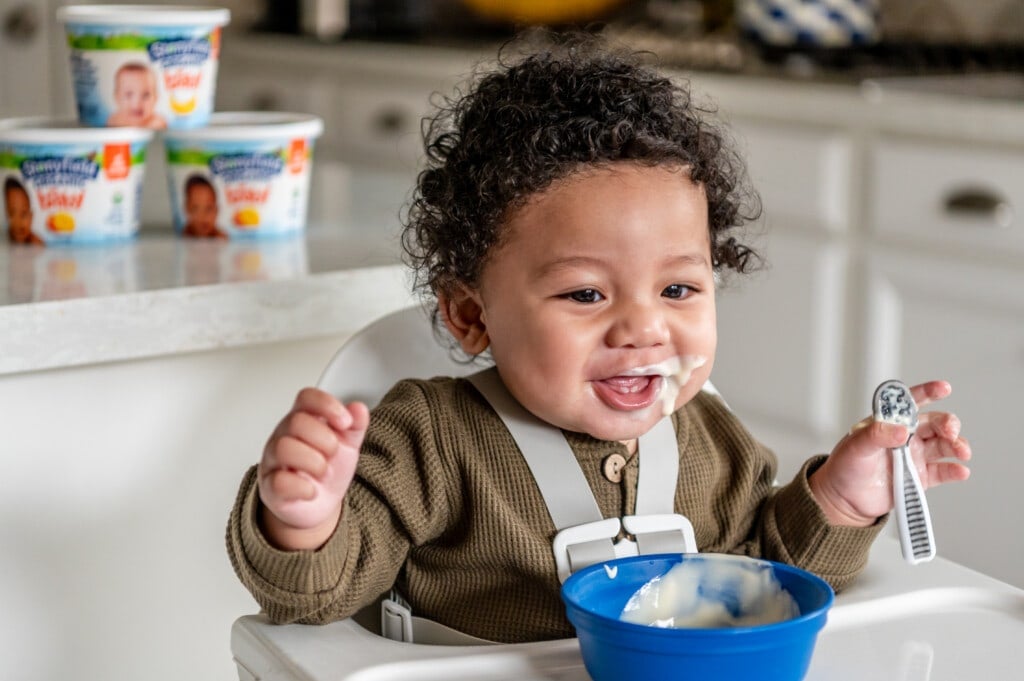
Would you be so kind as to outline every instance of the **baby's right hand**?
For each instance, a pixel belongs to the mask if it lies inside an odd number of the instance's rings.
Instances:
[[[304,388],[298,395],[292,409],[280,422],[268,441],[258,468],[259,494],[265,508],[262,519],[267,538],[279,548],[293,550],[318,548],[331,536],[339,521],[342,502],[354,475],[360,447],[369,421],[368,408],[361,403],[353,402],[347,408],[333,396],[317,388]]]

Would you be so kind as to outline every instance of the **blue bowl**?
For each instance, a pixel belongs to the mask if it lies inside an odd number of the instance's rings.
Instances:
[[[834,597],[831,587],[822,579],[806,571],[778,562],[749,558],[740,559],[770,565],[782,588],[792,596],[799,608],[800,616],[771,624],[722,628],[664,628],[631,623],[619,619],[623,607],[638,589],[653,578],[664,574],[681,561],[735,560],[740,557],[712,554],[659,554],[618,559],[586,568],[574,574],[564,583],[561,592],[568,618],[576,629],[583,660],[589,674],[596,681],[688,679],[758,679],[762,681],[800,681],[806,674],[819,631],[824,625]]]

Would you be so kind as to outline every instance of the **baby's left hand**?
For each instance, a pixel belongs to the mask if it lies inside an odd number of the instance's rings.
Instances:
[[[893,509],[892,473],[892,458],[889,449],[905,444],[909,433],[906,427],[876,421],[869,417],[854,425],[850,432],[838,443],[826,461],[811,477],[809,481],[813,495],[833,525],[868,526]],[[910,442],[911,453],[922,485],[925,489],[949,482],[966,480],[971,471],[963,464],[971,458],[970,445],[960,434],[961,422],[953,413],[920,411],[917,432]],[[952,392],[949,383],[942,381],[931,381],[911,387],[912,395],[919,408],[948,396]]]

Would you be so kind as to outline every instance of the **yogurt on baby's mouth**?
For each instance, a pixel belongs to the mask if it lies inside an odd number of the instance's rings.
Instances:
[[[675,409],[675,404],[682,387],[689,381],[693,371],[705,365],[707,361],[706,357],[698,355],[685,355],[670,358],[658,364],[639,367],[623,373],[627,376],[639,376],[654,375],[662,377],[662,385],[658,399],[661,403],[663,416],[669,416]]]

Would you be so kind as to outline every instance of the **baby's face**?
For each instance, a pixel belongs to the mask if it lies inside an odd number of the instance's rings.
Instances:
[[[31,237],[32,213],[29,198],[25,192],[16,188],[5,193],[5,205],[9,231],[11,239],[17,242],[27,241]]]
[[[557,182],[511,217],[507,242],[492,257],[482,272],[480,288],[473,293],[481,306],[493,356],[510,391],[530,412],[559,427],[608,440],[629,441],[650,429],[663,414],[659,397],[664,379],[656,375],[633,375],[636,368],[659,364],[676,357],[704,357],[707,363],[693,371],[676,398],[676,408],[694,397],[710,374],[716,347],[716,308],[706,200],[702,188],[693,184],[682,171],[622,164],[576,176]]]
[[[200,236],[209,236],[215,234],[218,211],[215,193],[210,187],[203,185],[196,185],[189,190],[186,197],[185,207],[188,221],[195,233]]]
[[[114,96],[119,112],[129,118],[132,123],[139,125],[144,124],[153,114],[157,96],[155,82],[151,73],[135,70],[127,70],[118,75]]]

